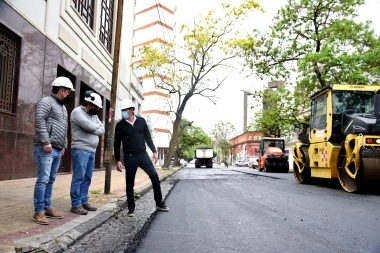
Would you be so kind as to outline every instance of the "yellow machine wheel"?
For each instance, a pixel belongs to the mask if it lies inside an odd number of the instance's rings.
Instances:
[[[364,178],[363,177],[363,167],[362,162],[360,168],[359,167],[355,178],[353,178],[348,174],[344,168],[346,164],[346,151],[344,147],[342,147],[339,153],[338,158],[339,156],[338,163],[338,174],[339,182],[343,189],[348,192],[357,192],[365,182]],[[355,170],[354,163],[349,164],[349,168],[352,174],[354,174]]]
[[[346,150],[342,147],[339,154],[338,166],[338,175],[339,181],[343,189],[348,192],[357,192],[363,189],[372,187],[373,186],[378,186],[380,182],[380,173],[379,169],[380,165],[380,157],[377,150],[367,149],[362,149],[360,152],[361,163],[359,168],[355,168],[354,163],[349,164],[348,169],[349,169],[349,173],[344,169],[346,164]],[[352,175],[357,175],[353,178]]]
[[[300,162],[296,163],[295,160],[293,163],[293,170],[294,176],[297,182],[301,184],[308,183],[309,180],[310,182],[311,174],[311,170],[309,166],[309,159],[307,150],[307,147],[302,148],[299,148],[299,151],[293,150],[294,154],[294,159]],[[298,164],[302,167],[297,167],[299,166],[297,164]]]
[[[293,168],[294,176],[297,182],[301,184],[307,183],[310,179],[311,177],[311,173],[310,168],[303,167],[302,172],[295,162],[293,162]],[[303,163],[302,165],[304,165]]]

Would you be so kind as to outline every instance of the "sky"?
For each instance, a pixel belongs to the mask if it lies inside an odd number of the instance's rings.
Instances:
[[[183,114],[184,118],[194,122],[193,125],[201,127],[206,133],[210,133],[213,125],[221,121],[234,123],[237,134],[239,135],[244,133],[243,125],[244,121],[244,107],[243,98],[244,94],[242,90],[254,91],[252,86],[259,87],[263,87],[270,80],[262,81],[252,76],[247,78],[237,71],[230,74],[227,79],[218,90],[216,95],[219,99],[215,105],[205,98],[199,96],[195,96],[190,99]],[[175,1],[177,8],[175,16],[177,23],[181,24],[192,21],[195,15],[213,9],[217,9],[223,3],[230,3],[235,5],[239,2],[235,0],[230,1],[226,0],[199,0],[197,1]],[[260,29],[266,29],[274,16],[279,7],[285,4],[286,0],[265,0],[258,1],[265,11],[265,13],[256,12],[249,23],[254,23],[254,27]],[[367,0],[367,5],[360,9],[360,14],[359,21],[371,20],[376,31],[380,33],[380,20],[377,13],[380,8],[380,0]],[[248,126],[251,121],[250,117],[254,116],[254,112],[248,104]],[[252,98],[247,103],[253,103]]]

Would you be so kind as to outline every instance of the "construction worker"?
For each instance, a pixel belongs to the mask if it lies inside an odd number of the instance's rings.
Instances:
[[[120,152],[121,142],[123,145],[124,161],[126,176],[126,191],[128,207],[129,211],[127,216],[132,217],[134,216],[135,207],[134,194],[133,190],[136,172],[138,167],[144,170],[148,174],[153,186],[154,197],[156,204],[156,210],[161,211],[169,211],[169,209],[162,200],[162,196],[160,182],[157,172],[153,164],[154,164],[158,161],[158,155],[150,134],[147,124],[144,118],[135,115],[135,105],[130,99],[124,99],[121,103],[122,120],[117,123],[115,129],[114,152],[118,171],[122,172],[122,163],[120,160]],[[145,141],[153,153],[153,163],[152,162],[146,150]]]

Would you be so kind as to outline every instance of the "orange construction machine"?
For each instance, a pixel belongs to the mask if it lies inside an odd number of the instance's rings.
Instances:
[[[288,173],[289,171],[288,155],[285,152],[285,140],[282,138],[275,138],[263,137],[260,141],[260,152],[258,160],[258,167],[259,171],[272,172],[281,172]]]

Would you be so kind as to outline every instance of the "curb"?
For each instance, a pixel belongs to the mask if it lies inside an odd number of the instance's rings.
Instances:
[[[77,241],[86,235],[92,232],[110,219],[116,216],[120,211],[124,210],[123,206],[126,200],[126,195],[112,202],[104,205],[97,209],[102,212],[96,214],[91,218],[68,230],[61,235],[50,240],[42,243],[38,243],[38,239],[45,235],[43,234],[38,235],[28,238],[24,238],[34,241],[30,243],[23,243],[25,244],[29,244],[29,246],[21,247],[15,247],[15,251],[11,251],[8,253],[14,253],[23,252],[21,253],[35,252],[33,253],[40,252],[59,253],[66,250]],[[142,196],[149,192],[152,188],[151,184],[140,188],[136,193]],[[172,170],[169,174],[160,178],[160,183],[166,180],[183,167],[181,167],[176,170]],[[47,230],[47,234],[51,233],[55,229],[48,231]],[[66,225],[62,225],[60,228]]]

